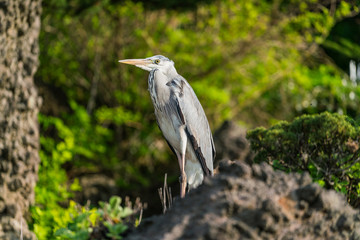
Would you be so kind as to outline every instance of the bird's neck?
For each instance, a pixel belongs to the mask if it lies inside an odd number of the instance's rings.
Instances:
[[[166,73],[163,73],[169,78],[167,79],[171,80],[178,76],[178,74],[175,68],[176,67],[170,67],[172,68],[168,68]]]
[[[149,75],[148,82],[149,86],[149,90],[153,103],[155,107],[160,107],[169,99],[170,95],[170,89],[167,85],[167,83],[177,77],[178,77],[178,75],[175,69],[173,70],[168,71],[165,73],[158,69],[156,70],[152,70]]]

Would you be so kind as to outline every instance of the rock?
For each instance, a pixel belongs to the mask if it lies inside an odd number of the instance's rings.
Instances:
[[[29,231],[25,218],[28,214],[30,205],[34,203],[34,188],[37,178],[37,170],[40,162],[39,153],[39,128],[37,118],[41,102],[36,90],[33,78],[39,62],[38,57],[39,50],[38,39],[40,27],[41,0],[8,0],[0,2],[0,100],[0,206],[0,240],[21,239],[36,239],[35,235]]]
[[[318,201],[316,203],[317,207],[326,211],[339,211],[345,207],[347,206],[347,204],[344,196],[337,193],[333,190],[328,190],[330,191],[322,191],[320,192]]]
[[[6,206],[4,200],[0,198],[0,214],[3,213],[4,209],[5,211]]]
[[[339,218],[336,224],[336,226],[340,231],[345,230],[352,231],[354,227],[354,220],[351,218],[352,217],[345,214],[342,214]]]
[[[248,163],[252,161],[253,156],[250,150],[250,146],[246,138],[246,129],[242,128],[235,123],[231,121],[225,121],[220,128],[215,131],[214,136],[214,140],[216,151],[216,157],[214,165],[216,166],[220,160],[224,159],[228,159],[244,161],[248,162]]]
[[[296,190],[296,194],[300,200],[304,200],[309,203],[311,204],[312,203],[317,199],[321,190],[321,188],[319,185],[312,183]]]
[[[275,171],[267,164],[254,164],[250,166],[242,162],[225,160],[219,163],[219,174],[208,180],[204,184],[189,192],[185,199],[176,198],[172,208],[164,215],[151,217],[143,222],[138,229],[127,235],[125,239],[133,240],[152,239],[267,239],[313,239],[317,240],[324,239],[359,239],[360,219],[358,210],[354,210],[339,193],[323,189],[316,184],[309,183],[309,176],[305,174],[288,174],[279,171]]]
[[[251,167],[243,162],[239,161],[237,161],[233,162],[229,160],[224,160],[226,161],[221,161],[219,164],[219,171],[227,172],[235,175],[239,177],[246,177],[251,176],[252,172],[252,171]],[[233,165],[234,164],[238,166],[233,168],[228,166]]]

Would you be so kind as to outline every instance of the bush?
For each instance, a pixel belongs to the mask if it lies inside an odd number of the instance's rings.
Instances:
[[[106,218],[106,214],[116,208],[118,212],[124,211],[120,206],[120,200],[117,198],[111,198],[110,205],[114,207],[104,213],[98,213],[96,208],[89,210],[84,208],[80,208],[75,202],[70,201],[75,191],[80,191],[81,187],[76,177],[71,183],[63,166],[70,163],[74,166],[78,166],[90,168],[95,168],[97,162],[90,160],[94,159],[105,162],[115,161],[116,157],[109,157],[112,153],[111,148],[107,147],[107,143],[112,139],[112,134],[110,130],[103,127],[92,122],[85,109],[71,101],[70,105],[74,113],[68,116],[64,116],[65,120],[59,118],[39,115],[39,121],[43,130],[40,140],[41,148],[40,155],[41,161],[38,174],[39,178],[38,182],[35,188],[35,205],[31,207],[31,213],[32,220],[29,227],[34,231],[39,240],[53,239],[60,234],[59,232],[55,235],[58,229],[66,229],[61,232],[61,239],[87,239],[89,232],[94,224],[90,225],[89,219],[99,218],[101,220]],[[123,228],[115,224],[106,223],[110,232],[117,234]],[[125,207],[125,213],[130,214]],[[45,135],[57,136],[52,138]],[[102,164],[105,169],[107,164]],[[108,205],[102,203],[104,207]],[[87,140],[91,137],[92,141]],[[68,125],[72,125],[71,129]]]
[[[105,202],[99,202],[100,207],[99,209],[93,208],[91,209],[87,206],[81,206],[72,201],[71,201],[68,209],[72,219],[67,224],[67,226],[59,229],[55,232],[55,236],[59,239],[74,240],[99,239],[122,239],[121,235],[131,226],[137,227],[140,221],[136,218],[139,212],[141,217],[142,204],[137,201],[133,209],[131,203],[127,202],[127,206],[121,207],[121,198],[116,196],[110,197],[109,203]]]
[[[359,206],[360,188],[360,130],[359,123],[346,116],[325,112],[325,113],[313,115],[304,115],[295,119],[291,124],[285,121],[281,122],[268,129],[262,128],[257,128],[248,132],[247,137],[250,140],[251,148],[258,153],[254,161],[265,161],[272,165],[276,168],[287,171],[308,171],[311,175],[314,181],[327,188],[333,188],[346,194],[349,202],[354,206]]]
[[[319,0],[291,1],[241,1],[228,0],[212,2],[187,11],[150,10],[138,1],[63,1],[49,0],[43,2],[42,29],[40,36],[40,66],[35,78],[38,85],[45,93],[43,114],[52,115],[63,120],[64,125],[76,136],[76,147],[81,147],[82,153],[73,155],[71,165],[96,171],[105,170],[110,173],[122,190],[134,192],[161,182],[166,168],[170,177],[178,174],[178,166],[172,162],[174,158],[157,127],[150,98],[147,89],[147,73],[138,69],[119,65],[118,59],[145,57],[162,53],[175,61],[177,69],[192,85],[204,108],[213,130],[227,119],[234,119],[250,125],[267,125],[278,119],[292,119],[300,114],[326,111],[339,112],[353,116],[359,115],[360,87],[345,85],[344,74],[322,57],[318,47],[325,39],[335,22],[359,10],[349,2],[344,2],[331,11],[328,5]],[[56,140],[56,134],[45,135]],[[159,2],[158,8],[162,8],[164,4]],[[168,179],[174,183],[177,177]]]

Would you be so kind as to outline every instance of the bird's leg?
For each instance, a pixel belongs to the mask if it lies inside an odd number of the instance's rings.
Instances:
[[[181,198],[184,198],[185,197],[187,182],[187,177],[185,171],[185,155],[186,154],[182,155],[182,160],[181,165],[182,163],[181,174]]]
[[[181,175],[179,181],[180,179],[180,194],[181,198],[183,198],[185,197],[187,182],[187,177],[185,171],[185,157],[187,141],[187,137],[185,132],[184,129],[181,129],[180,131],[180,135],[181,143],[180,141],[181,150],[181,154],[177,153],[177,157],[179,162],[180,170]]]
[[[182,199],[183,197],[184,199],[186,190],[187,182],[187,177],[185,171],[185,154],[178,154],[177,152],[177,156],[180,168],[180,174],[181,174],[179,178],[180,186],[180,195]]]

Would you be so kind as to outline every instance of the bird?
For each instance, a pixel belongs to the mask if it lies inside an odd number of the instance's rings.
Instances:
[[[216,153],[213,138],[209,124],[203,108],[194,91],[185,78],[178,74],[173,61],[168,58],[161,55],[157,55],[143,59],[131,59],[119,60],[120,63],[133,65],[144,70],[149,71],[148,84],[148,90],[151,97],[158,126],[167,142],[169,146],[176,156],[180,167],[180,175],[179,179],[180,185],[180,197],[185,198],[186,189],[189,191],[199,186],[203,181],[205,177],[213,176],[214,172],[213,164]]]

